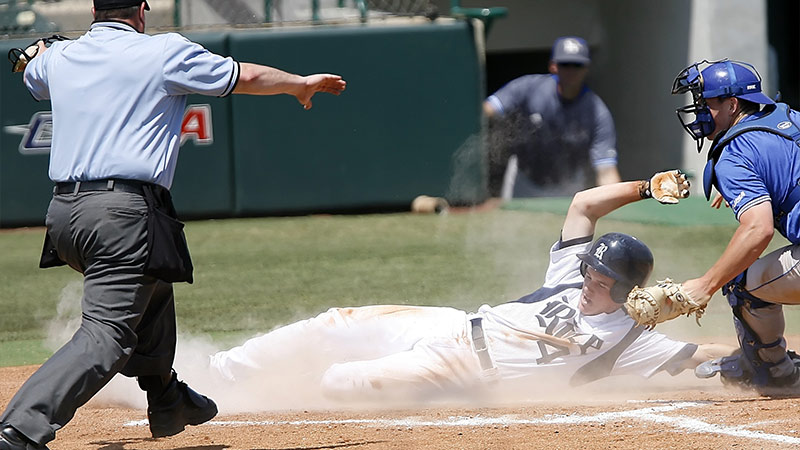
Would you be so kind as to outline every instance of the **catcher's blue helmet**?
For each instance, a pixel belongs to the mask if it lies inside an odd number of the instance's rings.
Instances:
[[[644,286],[652,271],[654,262],[653,254],[645,244],[633,236],[621,233],[607,233],[598,238],[593,244],[589,252],[577,255],[582,262],[580,270],[582,275],[585,275],[587,266],[616,281],[611,289],[611,299],[618,303],[624,303],[630,290],[635,286]]]
[[[725,60],[710,62],[706,60],[691,65],[681,71],[673,82],[672,94],[691,92],[694,103],[677,109],[678,118],[686,131],[697,141],[698,153],[702,148],[702,139],[710,135],[714,129],[714,122],[705,100],[709,98],[726,97],[735,97],[761,104],[774,104],[774,101],[761,92],[761,77],[753,66],[744,62]],[[709,65],[701,71],[700,66],[705,64]],[[695,114],[694,120],[690,122],[691,114]]]

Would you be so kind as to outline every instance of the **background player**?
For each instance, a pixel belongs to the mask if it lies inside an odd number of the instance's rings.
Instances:
[[[785,326],[781,304],[800,304],[800,186],[800,155],[796,144],[800,138],[800,115],[784,104],[774,102],[761,92],[761,77],[752,65],[743,62],[723,60],[711,63],[705,61],[690,65],[675,78],[673,94],[692,93],[693,104],[677,110],[683,126],[696,141],[699,152],[705,138],[712,141],[704,174],[704,190],[709,199],[712,186],[717,188],[736,216],[739,225],[725,250],[713,266],[703,276],[683,282],[684,291],[696,301],[707,302],[716,290],[722,288],[733,310],[737,334],[743,355],[714,361],[700,369],[704,376],[712,376],[718,371],[727,379],[751,385],[762,393],[797,392],[800,372],[787,352],[783,334]],[[792,244],[759,258],[772,239],[775,229]]]
[[[616,136],[612,116],[604,103],[585,83],[589,70],[590,61],[588,45],[581,37],[561,37],[554,42],[548,74],[526,75],[511,81],[484,101],[484,111],[490,123],[490,188],[496,197],[499,174],[504,176],[501,195],[505,199],[513,197],[570,196],[585,188],[621,181],[617,166]]]
[[[499,380],[504,388],[512,386],[520,392],[534,387],[578,385],[611,375],[634,374],[648,377],[663,369],[673,374],[706,360],[711,355],[731,354],[732,347],[712,345],[696,345],[678,341],[636,325],[621,307],[632,286],[645,283],[653,267],[653,257],[648,247],[636,238],[622,233],[608,233],[591,242],[597,220],[611,211],[648,195],[641,182],[624,182],[590,189],[576,194],[567,213],[559,241],[553,245],[543,288],[516,301],[495,306],[484,305],[474,314],[446,307],[374,306],[355,308],[334,308],[314,318],[290,324],[211,357],[211,370],[252,396],[258,389],[278,392],[302,379],[309,390],[291,396],[314,395],[316,389],[341,400],[398,398],[408,400],[430,399],[432,394],[477,392]],[[688,185],[681,176],[678,190],[688,194]]]
[[[56,184],[46,218],[47,236],[42,266],[67,264],[84,275],[81,326],[74,336],[36,371],[18,391],[3,414],[0,429],[0,450],[41,449],[74,415],[77,409],[95,395],[116,373],[138,378],[139,386],[147,392],[149,425],[153,437],[170,436],[211,419],[218,411],[213,401],[191,390],[172,370],[176,340],[175,308],[172,281],[192,281],[192,264],[169,192],[177,163],[182,119],[188,93],[223,96],[233,93],[267,95],[292,94],[305,109],[312,107],[312,97],[319,92],[338,94],[345,89],[345,82],[338,75],[318,74],[303,77],[258,64],[243,63],[211,53],[174,32],[153,36],[144,35],[146,0],[94,0],[92,29],[78,39],[52,43],[48,50],[40,40],[39,51],[24,70],[24,83],[36,100],[51,99],[53,122],[49,175]]]

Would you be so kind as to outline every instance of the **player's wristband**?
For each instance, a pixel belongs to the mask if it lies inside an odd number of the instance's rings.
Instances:
[[[650,187],[650,182],[647,180],[641,180],[640,182],[639,180],[638,190],[639,194],[642,199],[652,198],[652,193]]]

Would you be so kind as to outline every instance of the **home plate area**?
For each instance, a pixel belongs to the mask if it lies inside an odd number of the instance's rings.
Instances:
[[[52,450],[301,450],[336,449],[372,450],[383,449],[498,449],[709,449],[737,448],[779,449],[800,447],[800,398],[764,398],[748,392],[724,388],[719,381],[684,379],[675,384],[668,384],[669,379],[650,379],[646,389],[629,383],[612,385],[589,385],[575,391],[551,393],[535,399],[521,398],[501,404],[483,405],[447,405],[370,409],[350,407],[283,411],[264,405],[264,412],[222,413],[205,425],[187,427],[183,433],[167,438],[151,439],[144,409],[109,405],[94,401],[79,409],[74,419],[56,433],[56,439],[47,445]],[[35,367],[0,368],[0,399],[4,405]]]
[[[381,411],[369,413],[364,411],[265,413],[259,417],[252,415],[221,416],[201,426],[187,428],[186,436],[218,436],[213,440],[224,448],[272,449],[365,448],[624,448],[784,448],[800,446],[800,421],[794,417],[798,406],[796,399],[772,399],[742,395],[736,398],[724,395],[718,399],[690,400],[634,400],[588,405],[558,405],[550,403],[519,408],[494,408],[409,411]],[[122,427],[138,434],[147,432],[147,420],[132,420],[124,423]],[[235,441],[225,440],[222,436],[237,436]]]

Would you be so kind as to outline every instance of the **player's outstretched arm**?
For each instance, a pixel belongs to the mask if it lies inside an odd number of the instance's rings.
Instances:
[[[574,197],[568,211],[562,231],[562,241],[594,235],[595,226],[598,219],[627,204],[646,198],[653,198],[662,203],[678,203],[679,199],[688,197],[690,185],[684,173],[676,170],[655,173],[649,180],[621,182],[603,185],[579,192]]]
[[[630,181],[599,186],[582,191],[575,194],[568,210],[562,230],[562,240],[566,241],[577,238],[594,235],[595,226],[598,219],[615,210],[625,205],[641,199],[638,181]]]
[[[251,63],[241,63],[239,80],[233,92],[237,94],[264,95],[289,94],[295,96],[300,103],[306,110],[312,107],[311,99],[316,93],[321,92],[338,95],[346,89],[346,83],[340,75],[326,74],[317,74],[306,76],[302,76],[285,72],[275,68]]]

